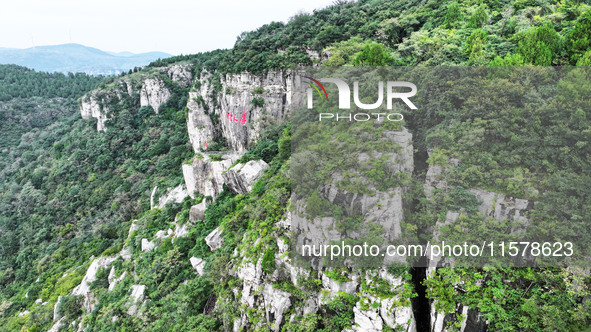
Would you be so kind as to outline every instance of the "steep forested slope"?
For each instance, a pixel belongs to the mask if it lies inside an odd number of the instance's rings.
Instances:
[[[302,65],[516,65],[590,65],[591,7],[582,1],[369,1],[341,2],[312,14],[297,14],[287,23],[275,22],[239,36],[234,49],[163,59],[134,74],[108,78],[80,99],[83,116],[99,120],[86,121],[71,113],[72,99],[88,89],[88,77],[72,77],[62,85],[73,91],[63,95],[42,84],[60,79],[21,72],[4,76],[28,88],[17,92],[0,87],[0,95],[12,113],[0,113],[1,120],[22,118],[17,98],[44,98],[34,105],[47,111],[48,123],[22,126],[2,142],[0,233],[0,330],[63,328],[73,330],[284,330],[297,331],[358,329],[393,330],[441,330],[444,323],[455,329],[466,328],[466,315],[478,330],[580,330],[589,325],[589,312],[585,308],[589,290],[589,275],[565,268],[531,268],[437,269],[425,282],[414,269],[394,268],[385,271],[334,269],[319,271],[297,269],[289,261],[283,245],[288,235],[285,215],[292,187],[289,179],[291,130],[286,109],[287,89],[298,84],[289,70]],[[589,88],[583,84],[571,98],[575,108],[565,116],[545,112],[490,114],[484,117],[467,107],[457,114],[446,108],[435,114],[410,113],[406,125],[414,134],[416,206],[404,217],[418,222],[433,222],[437,217],[422,191],[429,166],[449,167],[451,160],[461,160],[460,167],[446,172],[454,189],[441,202],[459,198],[465,205],[474,204],[473,196],[462,188],[479,188],[521,199],[545,199],[547,206],[535,218],[561,223],[588,219],[588,172],[589,110],[585,95]],[[268,167],[248,192],[238,192],[226,175],[235,164],[263,160]],[[249,126],[228,124],[228,112],[249,109]],[[203,186],[196,192],[187,192],[189,179]],[[166,189],[178,188],[183,194],[178,198]],[[566,207],[566,213],[556,213],[555,205]],[[59,96],[59,111],[50,111]],[[210,186],[212,179],[224,181]]]

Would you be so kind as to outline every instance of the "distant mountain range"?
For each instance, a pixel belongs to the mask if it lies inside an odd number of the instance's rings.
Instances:
[[[152,52],[137,54],[126,52],[107,52],[94,48],[78,44],[64,44],[62,45],[40,46],[24,49],[0,48],[0,64],[14,64],[23,66],[34,69],[38,71],[55,72],[84,72],[88,74],[99,75],[107,75],[118,74],[138,66],[143,66],[157,59],[171,57],[172,55],[161,52]]]

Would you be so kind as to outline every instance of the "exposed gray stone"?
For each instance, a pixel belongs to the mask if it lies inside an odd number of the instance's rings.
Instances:
[[[155,245],[155,243],[146,239],[142,239],[141,242],[141,250],[144,252],[148,252],[154,249]]]
[[[267,317],[267,321],[271,323],[272,330],[277,332],[280,331],[281,325],[283,321],[283,317],[285,310],[287,310],[291,304],[290,298],[290,294],[284,291],[275,288],[269,284],[265,284],[263,290],[263,297],[265,302],[265,306]]]
[[[191,207],[189,214],[189,219],[191,222],[195,222],[198,220],[204,220],[205,216],[204,212],[205,212],[207,206],[205,200],[205,199],[200,203]]]
[[[223,244],[222,232],[221,227],[218,227],[213,231],[205,238],[206,244],[210,247],[211,251],[214,251],[220,248]]]
[[[118,283],[124,279],[125,279],[126,275],[127,275],[127,271],[125,271],[118,277],[115,276],[115,268],[116,267],[112,266],[110,272],[108,276],[108,280],[109,284],[108,291],[112,291]]]
[[[53,314],[53,320],[54,322],[60,319],[61,317],[59,314],[58,308],[62,298],[62,296],[58,296],[58,298],[55,304],[54,303]]]
[[[116,258],[116,255],[111,257],[99,257],[93,260],[80,284],[72,290],[72,295],[80,295],[84,297],[84,306],[87,312],[91,312],[94,308],[95,302],[94,296],[90,289],[90,284],[96,280],[96,275],[99,269],[108,267]]]
[[[205,261],[203,259],[195,257],[191,257],[190,260],[190,262],[192,266],[200,276],[202,276],[204,272]]]
[[[174,188],[168,188],[166,194],[160,197],[156,206],[158,208],[163,208],[166,204],[170,202],[175,203],[181,203],[185,197],[189,196],[187,190],[186,190],[184,185],[180,185]]]
[[[243,164],[238,164],[231,168],[225,173],[223,174],[223,178],[229,189],[235,193],[240,194],[245,194],[250,191],[257,180],[262,176],[264,172],[269,166],[264,160],[253,160]]]
[[[360,303],[357,303],[355,307],[353,308],[355,325],[353,327],[353,331],[374,332],[381,332],[383,328],[383,322],[381,318],[377,312],[373,310],[369,311],[360,311]]]
[[[200,157],[195,157],[191,165],[184,165],[182,166],[184,178],[188,193],[194,199],[194,193],[197,192],[205,196],[210,196],[215,199],[222,191],[224,182],[222,174],[231,166],[238,157],[236,154],[227,153],[222,155],[223,160],[219,161],[215,161],[211,160],[209,155],[204,154]]]
[[[201,97],[198,92],[189,92],[189,97],[187,105],[188,112],[187,119],[187,127],[190,141],[193,147],[194,152],[198,153],[205,150],[208,144],[213,143],[215,136],[215,129],[210,117],[198,102],[198,98]]]
[[[156,113],[160,112],[159,111],[159,107],[172,95],[166,86],[166,85],[159,77],[154,77],[145,79],[140,90],[140,107],[151,106]]]
[[[128,313],[130,315],[134,315],[137,313],[138,307],[139,304],[144,301],[144,294],[146,287],[145,285],[132,285],[130,288],[131,293],[130,295],[130,299]]]

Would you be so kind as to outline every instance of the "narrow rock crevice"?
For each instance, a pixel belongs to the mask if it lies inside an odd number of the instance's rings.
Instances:
[[[431,306],[426,294],[426,286],[423,284],[427,277],[427,270],[428,262],[426,257],[421,257],[418,261],[414,263],[410,270],[415,291],[417,295],[415,298],[411,299],[411,303],[416,325],[417,332],[431,332]],[[427,161],[428,155],[426,151],[421,149],[416,149],[413,155],[414,162],[413,179],[413,198],[410,204],[408,212],[412,215],[420,214],[424,208],[420,203],[421,199],[424,199],[424,192],[422,189],[424,185],[428,166]],[[426,245],[427,240],[424,236],[428,231],[428,225],[418,225],[417,232],[417,237],[421,245]]]

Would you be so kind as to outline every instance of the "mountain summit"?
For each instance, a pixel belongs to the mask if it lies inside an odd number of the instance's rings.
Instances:
[[[40,46],[24,49],[18,49],[0,48],[0,64],[15,64],[31,68],[39,71],[56,72],[84,72],[88,74],[99,75],[118,74],[138,66],[143,66],[157,59],[170,57],[172,55],[161,52],[152,52],[137,54],[126,52],[107,52],[94,48],[78,44],[61,44],[63,45]]]

